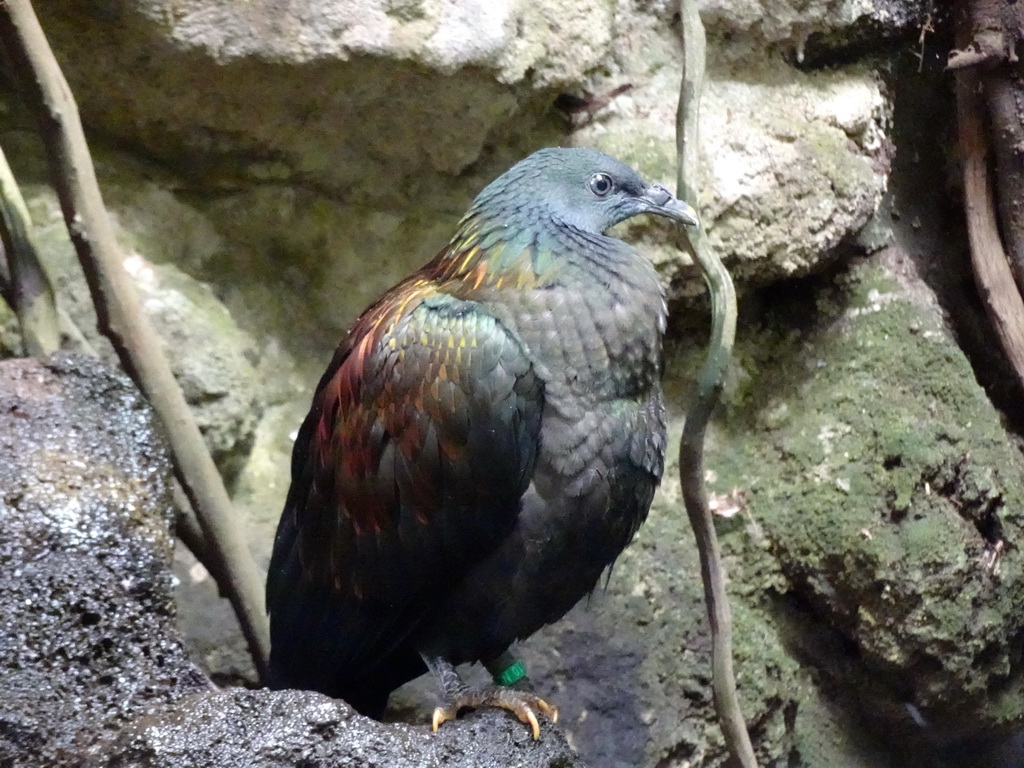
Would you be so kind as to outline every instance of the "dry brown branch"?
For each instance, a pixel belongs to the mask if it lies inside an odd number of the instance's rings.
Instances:
[[[956,76],[956,91],[958,138],[961,157],[966,215],[972,262],[979,291],[1000,342],[1020,382],[1024,386],[1024,304],[1015,284],[998,231],[995,203],[989,179],[988,158],[989,150],[982,119],[984,104],[978,71],[972,68],[959,71]],[[960,45],[972,33],[966,14],[959,14],[957,21],[957,40]]]
[[[722,262],[709,246],[702,228],[686,234],[690,253],[701,269],[710,292],[712,311],[712,329],[707,358],[688,412],[680,444],[680,477],[685,505],[697,543],[712,637],[712,679],[715,707],[728,749],[741,768],[756,768],[756,759],[739,705],[732,660],[732,618],[725,587],[725,575],[704,479],[703,459],[706,428],[710,417],[719,400],[732,351],[736,325],[736,300],[732,281]],[[694,183],[699,171],[698,132],[700,95],[703,85],[705,65],[705,35],[695,0],[681,0],[684,55],[683,72],[676,126],[679,170],[678,187],[680,195],[697,210],[699,202]]]
[[[266,677],[269,637],[262,596],[261,580],[223,484],[185,400],[162,351],[162,344],[140,307],[136,292],[123,266],[123,259],[100,193],[75,102],[28,0],[0,1],[0,38],[32,107],[37,109],[54,183],[68,228],[91,291],[101,331],[109,338],[127,372],[144,393],[166,428],[177,476],[199,518],[206,539],[225,579],[221,587],[231,600],[261,676]]]
[[[12,308],[18,317],[25,353],[33,357],[47,356],[57,351],[60,345],[59,321],[53,285],[40,260],[28,211],[5,154],[0,148],[0,234],[8,262]]]
[[[1014,74],[1003,68],[983,74],[981,78],[984,85],[985,99],[989,112],[989,135],[994,151],[994,171],[995,187],[1002,238],[1019,291],[1024,291],[1024,83]]]

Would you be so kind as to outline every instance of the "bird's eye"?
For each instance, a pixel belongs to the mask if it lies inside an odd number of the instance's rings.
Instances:
[[[607,196],[613,190],[613,183],[611,177],[605,173],[596,173],[590,178],[589,185],[592,192],[599,197]]]

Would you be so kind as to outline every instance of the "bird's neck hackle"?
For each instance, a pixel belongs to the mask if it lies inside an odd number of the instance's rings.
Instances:
[[[448,245],[427,268],[437,279],[465,281],[475,288],[541,288],[566,281],[579,272],[596,273],[621,269],[623,258],[632,255],[632,249],[620,240],[585,232],[564,223],[538,209],[491,214],[475,206],[463,217],[457,232]]]

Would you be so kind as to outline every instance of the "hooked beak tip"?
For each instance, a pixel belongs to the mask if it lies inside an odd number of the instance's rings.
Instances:
[[[649,213],[664,216],[678,221],[687,226],[700,227],[699,219],[695,210],[688,203],[675,197],[666,188],[659,184],[655,184],[650,187],[645,197],[649,204]]]

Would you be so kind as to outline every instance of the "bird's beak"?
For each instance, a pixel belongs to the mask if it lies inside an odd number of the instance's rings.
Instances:
[[[641,198],[648,204],[646,212],[667,217],[678,221],[687,226],[699,226],[699,221],[696,211],[684,201],[677,198],[663,186],[659,184],[651,184]]]

